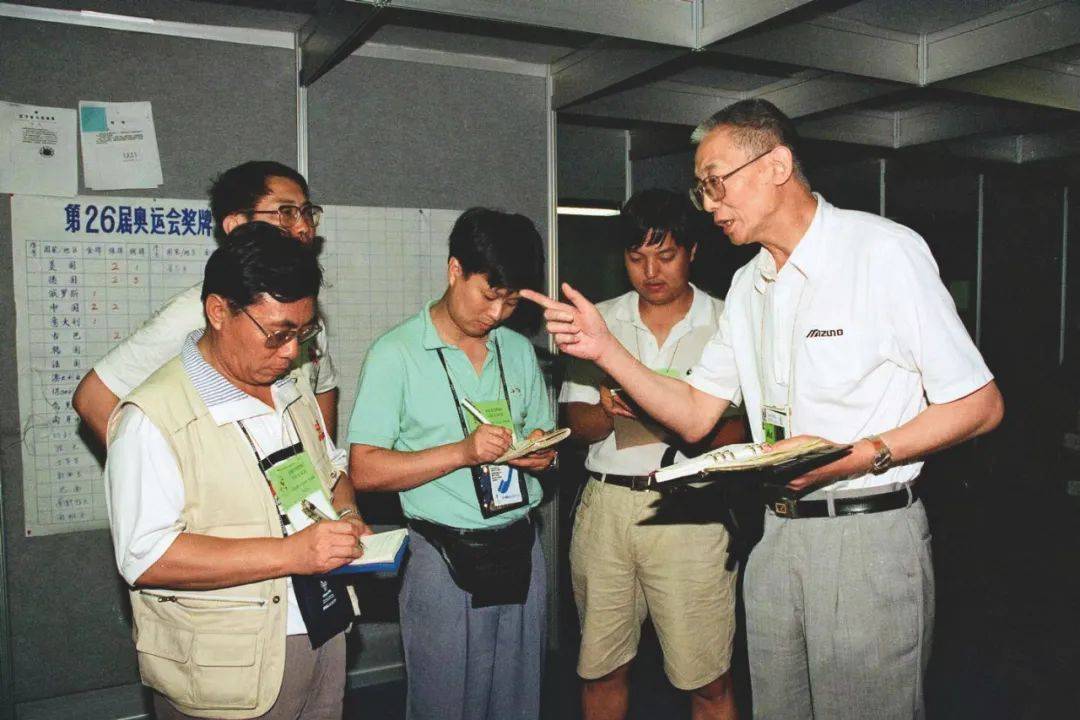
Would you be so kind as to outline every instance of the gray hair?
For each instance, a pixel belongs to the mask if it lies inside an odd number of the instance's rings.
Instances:
[[[792,154],[794,175],[797,181],[809,188],[809,184],[797,152],[799,138],[793,122],[770,101],[755,98],[738,101],[720,110],[698,125],[691,134],[691,144],[699,145],[709,133],[720,127],[728,128],[736,145],[751,155],[760,155],[780,145],[787,147]]]

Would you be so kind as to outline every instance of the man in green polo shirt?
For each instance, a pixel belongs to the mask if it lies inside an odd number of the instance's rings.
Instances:
[[[544,269],[541,239],[528,218],[475,207],[462,214],[451,232],[447,288],[442,297],[378,339],[366,356],[348,432],[351,477],[360,491],[398,491],[411,529],[411,556],[406,566],[399,602],[408,684],[407,716],[409,720],[525,720],[538,717],[546,619],[546,577],[543,554],[528,513],[541,501],[542,489],[533,474],[548,468],[555,456],[552,449],[497,464],[516,439],[538,436],[553,427],[552,410],[533,347],[524,336],[501,326],[517,306],[520,289],[541,289]]]

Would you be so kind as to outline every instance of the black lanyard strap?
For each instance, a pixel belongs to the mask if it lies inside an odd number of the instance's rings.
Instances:
[[[445,373],[464,437],[469,437],[468,426],[461,408],[461,403],[446,361],[442,348],[435,348]],[[507,409],[513,425],[513,415],[505,377],[505,373],[501,355],[501,349],[497,338],[493,338],[500,378],[500,383],[507,405]]]
[[[283,535],[288,536],[287,528],[291,523],[278,502],[276,493],[266,471],[276,463],[293,456],[300,454],[305,450],[301,441],[266,456],[261,457],[257,446],[242,420],[238,420],[236,423],[249,444],[272,497],[277,508]],[[294,432],[299,436],[289,408],[285,408],[285,415],[292,424]]]

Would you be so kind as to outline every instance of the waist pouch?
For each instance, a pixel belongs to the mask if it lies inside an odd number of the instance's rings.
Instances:
[[[421,520],[411,519],[408,524],[437,549],[446,563],[452,579],[459,588],[471,594],[472,608],[524,603],[529,590],[531,571],[531,554],[535,536],[534,528],[527,517],[507,526],[493,529],[463,530]]]

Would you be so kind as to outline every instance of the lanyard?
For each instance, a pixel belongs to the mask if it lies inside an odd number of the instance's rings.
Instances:
[[[250,446],[272,497],[277,507],[283,535],[288,536],[287,527],[290,523],[289,519],[284,513],[278,502],[277,495],[266,471],[276,463],[304,452],[304,448],[301,441],[265,456],[261,457],[257,446],[244,424],[242,420],[238,420],[237,424]],[[295,433],[295,423],[287,407],[285,414],[292,425]]]
[[[766,383],[767,373],[775,382],[775,363],[770,356],[768,364],[769,368],[765,369],[766,361],[764,349],[765,333],[766,299],[763,292],[760,325],[758,356],[759,360],[757,364],[763,405],[770,405],[769,398],[769,387]],[[792,403],[794,379],[796,348],[796,336],[798,324],[798,318],[806,288],[809,279],[804,277],[803,283],[799,293],[792,319],[791,335],[789,349],[789,373],[786,384],[787,398],[786,405],[790,412]],[[778,278],[770,282],[765,292],[771,292],[772,306],[775,312],[776,306],[776,284]],[[776,355],[776,345],[773,341],[771,345],[772,355]]]
[[[463,434],[467,438],[469,434],[468,427],[461,409],[461,404],[442,349],[437,347],[436,351],[446,375]],[[508,412],[513,423],[513,416],[505,378],[505,374],[501,354],[501,350],[497,338],[493,338],[494,342],[501,386],[507,405]]]

